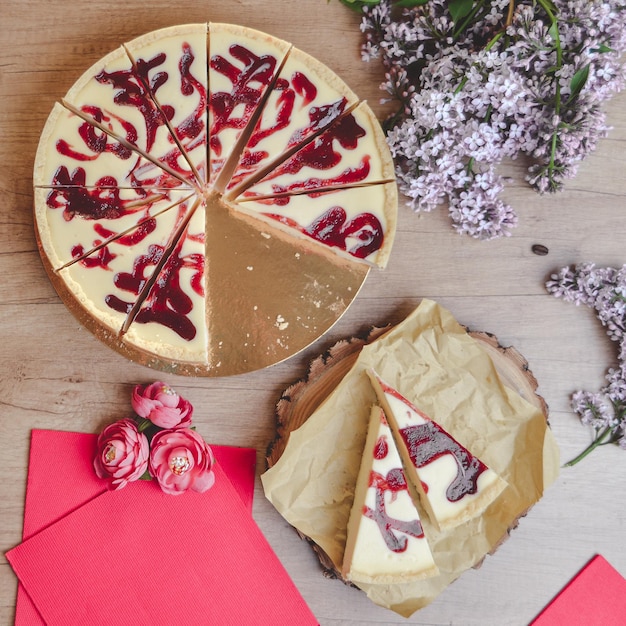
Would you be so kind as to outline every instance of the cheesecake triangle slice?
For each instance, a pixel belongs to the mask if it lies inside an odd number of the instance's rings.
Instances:
[[[436,575],[438,572],[416,508],[409,493],[401,461],[383,411],[379,406],[373,406],[364,451],[355,489],[355,494],[347,531],[347,539],[341,574],[348,580],[358,583],[391,584],[414,581]]]
[[[508,484],[500,476],[461,444],[437,423],[416,407],[395,389],[383,381],[376,372],[368,369],[368,374],[386,415],[404,464],[409,482],[413,484],[420,497],[420,501],[433,524],[443,531],[457,526],[480,515],[501,493]]]

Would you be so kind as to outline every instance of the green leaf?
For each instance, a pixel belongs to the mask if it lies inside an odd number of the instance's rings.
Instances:
[[[558,12],[558,10],[554,3],[550,0],[538,0],[538,2],[542,7],[547,14],[555,17]]]
[[[451,0],[448,4],[448,9],[450,13],[455,24],[468,15],[472,11],[473,5],[473,0]]]
[[[559,39],[558,24],[555,20],[551,25],[548,31],[548,33],[550,36],[554,41],[558,41]]]
[[[150,481],[152,480],[152,477],[148,470],[146,470],[139,478],[139,480]]]
[[[570,85],[570,95],[568,101],[569,103],[578,96],[584,87],[588,78],[589,74],[590,64],[588,64],[576,71],[571,80]]]
[[[557,8],[553,1],[551,0],[543,0],[542,4],[547,7],[555,14],[557,13]]]
[[[412,8],[423,5],[427,4],[429,0],[399,0],[396,2],[394,2],[395,6],[403,8]]]
[[[593,52],[604,53],[615,52],[615,50],[608,46],[604,44],[600,44],[597,48],[593,48],[589,51]]]
[[[380,0],[339,0],[342,4],[357,12],[362,12],[363,6],[373,6],[379,4]]]

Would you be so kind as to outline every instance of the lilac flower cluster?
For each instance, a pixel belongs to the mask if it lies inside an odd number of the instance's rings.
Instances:
[[[598,318],[606,329],[609,337],[619,345],[618,366],[609,369],[606,375],[606,384],[599,392],[578,391],[572,395],[572,406],[584,425],[590,426],[594,432],[594,439],[588,448],[567,464],[573,465],[598,446],[608,443],[616,443],[626,450],[626,265],[620,268],[598,267],[591,263],[586,263],[564,268],[552,275],[546,285],[548,292],[555,296],[578,305],[584,304],[594,309]]]
[[[386,74],[381,87],[400,108],[385,123],[388,142],[395,161],[399,187],[413,211],[429,211],[447,202],[454,230],[484,240],[506,235],[518,224],[515,212],[500,199],[505,182],[497,167],[504,161],[523,155],[531,160],[526,181],[540,193],[561,189],[565,180],[574,176],[579,164],[607,132],[606,117],[600,106],[625,85],[626,73],[618,58],[626,48],[626,9],[622,0],[479,0],[470,3],[457,0],[430,0],[421,6],[400,10],[389,0],[382,0],[373,6],[362,5],[363,60],[381,59]]]

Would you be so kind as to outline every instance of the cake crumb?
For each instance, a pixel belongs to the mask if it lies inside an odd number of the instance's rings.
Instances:
[[[279,314],[276,319],[275,326],[281,330],[285,330],[288,328],[289,324],[282,315]]]

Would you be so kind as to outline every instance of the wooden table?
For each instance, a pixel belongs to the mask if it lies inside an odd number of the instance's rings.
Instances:
[[[0,380],[0,549],[3,553],[20,542],[31,428],[93,432],[127,411],[132,384],[164,378],[195,404],[198,430],[212,442],[257,448],[259,474],[264,470],[265,449],[274,436],[274,406],[283,389],[306,373],[308,361],[337,340],[378,324],[400,322],[424,296],[438,301],[471,329],[494,332],[504,345],[514,345],[527,359],[550,409],[550,422],[565,461],[586,446],[590,435],[569,408],[569,396],[575,389],[599,389],[607,367],[616,361],[616,351],[591,310],[564,303],[546,294],[544,283],[550,272],[570,263],[589,261],[618,267],[625,263],[626,217],[626,95],[616,96],[609,106],[610,133],[561,194],[541,197],[524,186],[521,165],[509,168],[514,179],[505,192],[521,217],[512,237],[485,244],[453,233],[444,209],[420,217],[401,205],[397,240],[387,271],[371,273],[357,299],[331,331],[303,353],[264,371],[222,379],[183,378],[163,375],[125,360],[82,329],[58,298],[45,275],[36,249],[32,219],[32,166],[39,134],[52,105],[90,64],[129,38],[167,25],[208,20],[237,22],[281,36],[329,65],[382,115],[379,66],[360,61],[358,17],[334,0],[282,1],[248,0],[205,3],[153,1],[92,1],[1,0],[0,83]],[[374,605],[360,592],[323,577],[316,556],[266,501],[257,476],[253,515],[322,625],[395,624],[525,625],[595,553],[601,553],[621,572],[626,574],[626,547],[622,537],[626,518],[626,453],[614,446],[597,451],[575,468],[566,469],[503,546],[477,570],[467,572],[428,607],[407,620]],[[13,619],[17,580],[3,555],[0,559],[0,622],[8,625]],[[536,256],[530,249],[537,242],[549,247],[548,256]],[[235,405],[250,408],[243,415]]]

